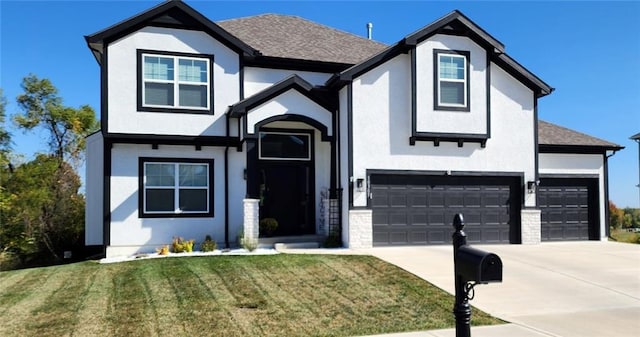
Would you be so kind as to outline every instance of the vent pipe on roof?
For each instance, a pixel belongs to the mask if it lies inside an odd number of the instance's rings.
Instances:
[[[367,32],[367,37],[370,41],[372,38],[372,32],[373,24],[370,22],[366,24]]]

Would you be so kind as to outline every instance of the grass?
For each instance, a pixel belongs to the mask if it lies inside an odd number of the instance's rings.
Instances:
[[[625,229],[613,229],[610,234],[610,238],[611,240],[619,242],[628,243],[640,244],[640,233],[633,232],[629,232]]]
[[[59,266],[0,272],[0,336],[305,336],[348,336],[454,327],[455,323],[452,313],[453,296],[394,266],[369,256],[273,255],[269,256],[224,256],[157,259],[104,265],[88,262]],[[474,309],[472,325],[498,324],[503,322]]]

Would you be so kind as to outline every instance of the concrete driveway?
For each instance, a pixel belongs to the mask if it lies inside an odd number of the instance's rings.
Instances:
[[[542,335],[570,337],[601,336],[640,336],[640,245],[590,241],[584,242],[545,243],[538,245],[478,245],[474,247],[493,252],[499,255],[503,262],[503,283],[477,286],[475,298],[471,301],[472,305],[495,316]],[[432,246],[428,247],[400,247],[367,249],[366,252],[400,267],[451,293],[454,293],[452,246]]]

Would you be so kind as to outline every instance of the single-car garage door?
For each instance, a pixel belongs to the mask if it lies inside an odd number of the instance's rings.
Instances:
[[[538,190],[538,200],[541,211],[541,241],[563,241],[597,239],[599,235],[598,179],[581,178],[541,178]]]
[[[465,221],[465,230],[469,243],[518,243],[520,238],[519,229],[521,197],[519,177],[498,177],[442,176],[388,174],[374,174],[370,176],[371,188],[371,204],[373,220],[373,246],[402,245],[444,244],[451,243],[451,236],[453,232],[452,221],[455,214],[462,213]]]

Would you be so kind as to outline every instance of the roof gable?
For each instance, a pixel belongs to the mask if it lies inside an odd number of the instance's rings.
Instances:
[[[85,36],[88,46],[92,51],[98,63],[101,63],[101,57],[104,51],[104,47],[109,43],[147,26],[154,26],[193,30],[200,30],[205,32],[231,49],[241,54],[250,55],[258,55],[257,51],[236,37],[230,34],[222,28],[183,2],[178,0],[169,0],[148,10],[91,35]]]
[[[466,36],[485,49],[491,60],[499,65],[509,73],[535,92],[537,97],[541,97],[550,94],[554,89],[514,60],[505,53],[504,45],[481,28],[460,12],[456,10],[404,38],[395,44],[364,61],[334,76],[326,82],[329,86],[341,86],[358,76],[402,53],[406,53],[414,48],[421,42],[436,34],[442,34],[462,36]]]
[[[295,90],[297,91],[328,111],[332,111],[335,109],[330,102],[326,99],[318,91],[314,90],[313,85],[297,75],[292,75],[287,78],[229,107],[228,112],[229,116],[238,118],[244,115],[249,111],[258,106],[290,90]]]

